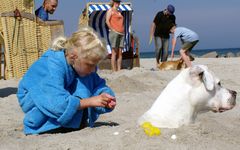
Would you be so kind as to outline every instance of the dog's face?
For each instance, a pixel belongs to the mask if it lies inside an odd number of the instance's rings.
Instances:
[[[203,109],[198,111],[204,111],[204,109],[213,111],[214,112],[223,112],[231,109],[235,106],[236,102],[236,92],[225,88],[221,85],[220,79],[215,76],[213,72],[209,71],[207,67],[205,66],[200,65],[198,66],[191,67],[189,72],[190,74],[190,79],[191,79],[194,91],[192,92],[197,92],[198,94],[199,95],[193,94],[196,96],[192,100],[194,104],[196,104],[197,107],[205,102],[206,106],[207,107],[201,107],[198,109]],[[198,102],[200,101],[201,103]]]

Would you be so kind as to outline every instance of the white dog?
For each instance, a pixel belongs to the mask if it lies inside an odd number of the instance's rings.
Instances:
[[[214,75],[206,66],[202,65],[197,65],[190,68],[185,69],[178,74],[167,86],[162,92],[150,109],[141,116],[138,121],[139,125],[145,122],[149,122],[153,125],[160,128],[177,128],[183,125],[186,125],[195,121],[195,119],[200,112],[205,112],[209,111],[218,112],[223,112],[231,109],[235,106],[236,102],[236,92],[222,87],[218,78],[214,76]]]

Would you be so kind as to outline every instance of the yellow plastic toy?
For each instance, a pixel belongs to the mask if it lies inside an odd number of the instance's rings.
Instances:
[[[144,130],[145,134],[151,137],[155,135],[157,136],[161,134],[161,133],[160,129],[154,126],[149,122],[144,122],[141,126]]]

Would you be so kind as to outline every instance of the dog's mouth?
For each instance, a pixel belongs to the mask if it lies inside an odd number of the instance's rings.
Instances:
[[[217,112],[221,113],[231,109],[236,105],[232,105],[228,107],[224,107],[216,108],[216,106],[213,110],[212,108],[212,112],[217,113]]]
[[[219,112],[221,113],[231,109],[232,108],[219,108]]]

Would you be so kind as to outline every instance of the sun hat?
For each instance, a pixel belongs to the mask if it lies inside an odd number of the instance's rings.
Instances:
[[[167,7],[167,11],[172,15],[173,15],[175,11],[175,7],[173,5],[169,4]]]

